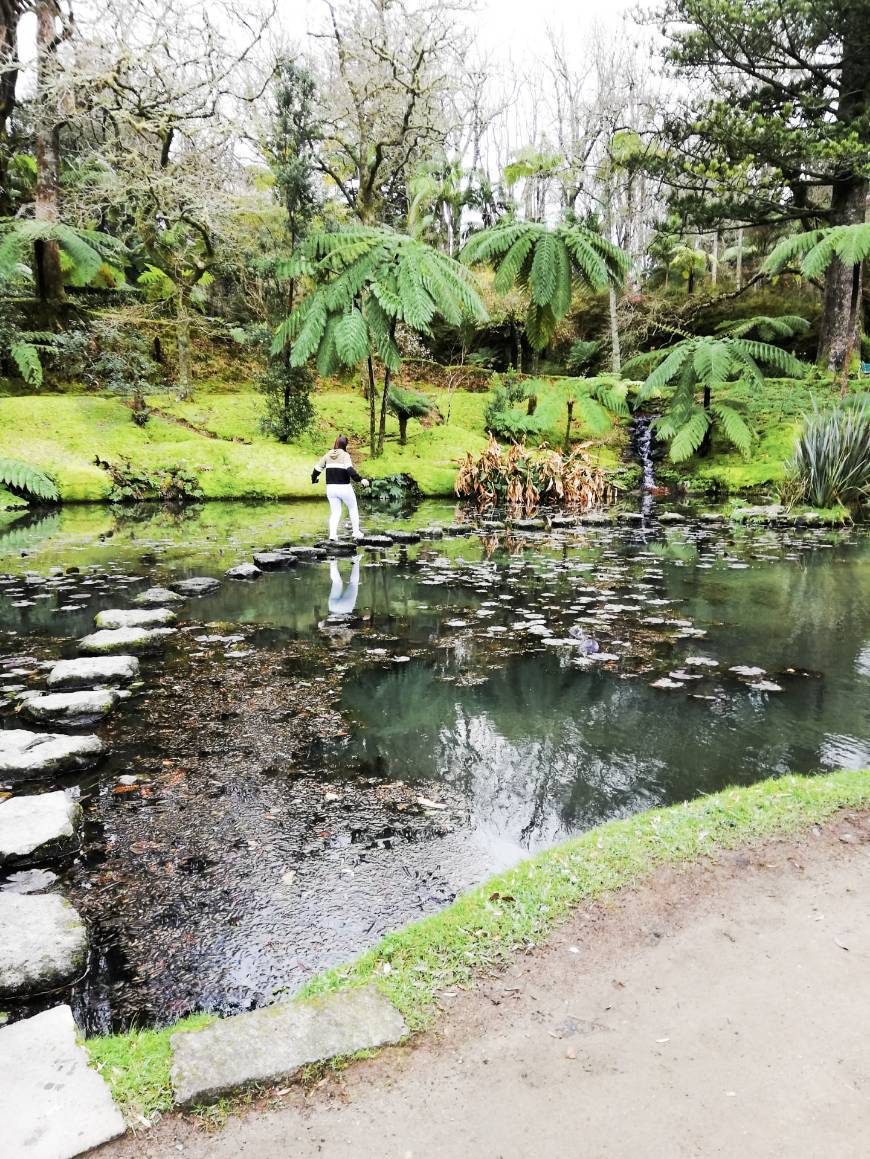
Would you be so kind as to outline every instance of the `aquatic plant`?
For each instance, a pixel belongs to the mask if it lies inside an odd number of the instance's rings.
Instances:
[[[821,508],[829,508],[838,503],[852,507],[870,503],[870,396],[865,395],[841,402],[827,411],[815,411],[805,419],[804,427],[796,442],[792,459],[788,462],[786,477],[781,494],[784,501],[791,505],[802,502]]]
[[[456,486],[456,494],[482,508],[500,505],[532,511],[541,503],[577,507],[587,510],[613,498],[614,490],[606,473],[593,462],[588,452],[589,444],[579,444],[569,455],[547,447],[532,449],[514,442],[505,453],[495,438],[490,436],[487,448],[477,456],[468,452],[460,463]]]

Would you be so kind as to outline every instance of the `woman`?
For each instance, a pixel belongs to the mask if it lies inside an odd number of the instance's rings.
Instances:
[[[360,539],[361,535],[356,497],[351,480],[360,482],[363,487],[369,487],[369,480],[361,477],[354,469],[351,458],[347,451],[348,439],[342,435],[337,438],[332,449],[325,454],[314,467],[311,478],[313,484],[317,482],[321,474],[325,471],[326,481],[326,493],[330,508],[329,529],[329,540],[337,540],[339,523],[341,517],[342,503],[346,506],[350,520],[354,539]]]

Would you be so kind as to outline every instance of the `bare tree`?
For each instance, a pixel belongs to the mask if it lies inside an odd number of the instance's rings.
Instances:
[[[451,103],[467,41],[462,17],[470,9],[466,0],[324,0],[327,18],[324,30],[314,34],[319,47],[316,60],[321,95],[323,136],[316,163],[338,191],[351,213],[362,222],[403,219],[407,213],[409,176],[417,163],[427,155],[443,153],[450,126]]]

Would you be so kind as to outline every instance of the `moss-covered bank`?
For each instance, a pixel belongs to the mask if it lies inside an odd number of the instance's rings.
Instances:
[[[432,1018],[439,991],[472,984],[475,978],[504,965],[515,951],[540,941],[577,906],[633,885],[661,865],[677,865],[772,836],[793,833],[824,820],[841,809],[870,807],[870,769],[804,777],[784,776],[611,822],[544,852],[487,881],[440,912],[389,935],[354,962],[317,976],[305,987],[299,998],[374,982],[402,1012],[413,1031],[425,1027]],[[196,1015],[171,1028],[88,1040],[92,1062],[99,1067],[131,1120],[171,1107],[169,1035],[180,1029],[195,1029],[208,1019]]]

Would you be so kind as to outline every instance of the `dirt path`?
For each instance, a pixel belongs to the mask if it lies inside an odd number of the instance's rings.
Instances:
[[[175,1117],[148,1133],[102,1149],[98,1159],[160,1159],[179,1155],[207,1159],[543,1159],[558,1156],[598,1159],[676,1159],[719,1156],[735,1159],[865,1159],[870,1137],[870,817],[850,814],[798,841],[781,841],[677,873],[667,872],[610,906],[583,911],[545,946],[520,958],[509,972],[468,995],[445,996],[437,1030],[410,1048],[389,1052],[305,1093],[295,1088],[230,1122],[217,1134]]]

